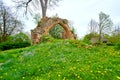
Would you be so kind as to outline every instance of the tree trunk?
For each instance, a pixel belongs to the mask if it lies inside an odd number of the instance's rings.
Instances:
[[[42,16],[43,18],[46,17],[46,11],[45,7],[43,7],[42,12]]]
[[[3,15],[3,30],[2,41],[5,41],[6,39],[6,10],[4,8]]]
[[[101,42],[101,34],[102,34],[100,29],[99,36],[99,42]]]
[[[46,17],[47,7],[48,0],[40,0],[42,11],[42,18]]]
[[[0,44],[2,41],[2,26],[0,22]]]
[[[101,33],[102,35],[101,23],[99,25],[99,42],[101,42]]]

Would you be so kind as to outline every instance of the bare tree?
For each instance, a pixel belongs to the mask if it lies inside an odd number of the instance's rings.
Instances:
[[[101,41],[102,34],[103,34],[111,30],[111,28],[113,25],[113,23],[109,16],[109,15],[106,14],[102,12],[100,12],[99,15],[99,25],[98,23],[99,29],[98,30],[99,34],[100,38],[99,36],[99,41]]]
[[[4,3],[0,2],[0,42],[5,41],[7,37],[8,36],[14,33],[18,32],[19,29],[21,32],[22,28],[22,22],[16,19],[18,18],[14,17],[13,18],[13,14],[10,9],[10,8],[2,4]]]
[[[95,34],[98,30],[98,24],[95,20],[91,19],[88,25],[89,32],[92,34]]]
[[[22,7],[26,8],[26,13],[28,9],[31,11],[33,7],[34,11],[37,10],[41,10],[42,14],[42,18],[46,17],[46,13],[49,6],[50,7],[56,5],[57,5],[57,3],[61,0],[14,0],[15,3],[17,3],[17,8],[21,8]]]
[[[120,35],[120,24],[117,24],[115,27],[114,31],[112,32],[116,35]]]

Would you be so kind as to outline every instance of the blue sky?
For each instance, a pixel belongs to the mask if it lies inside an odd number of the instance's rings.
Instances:
[[[110,17],[113,21],[115,23],[120,23],[120,0],[61,0],[63,1],[59,2],[59,6],[54,8],[55,9],[49,9],[47,13],[48,16],[52,16],[56,14],[57,13],[59,17],[68,19],[69,20],[73,22],[73,25],[76,30],[76,34],[77,33],[79,37],[81,37],[88,33],[88,24],[91,19],[93,19],[97,21],[98,21],[98,15],[101,11],[109,15],[110,15]],[[35,28],[36,27],[34,23],[32,18],[29,18],[29,20],[25,20],[26,22],[25,31],[30,31],[30,30]],[[7,0],[8,2],[11,0]],[[10,6],[10,3],[9,4]]]

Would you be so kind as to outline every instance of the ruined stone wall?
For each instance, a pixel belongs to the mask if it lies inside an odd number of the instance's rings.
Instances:
[[[57,24],[61,25],[62,28],[63,26],[64,32],[62,34],[63,39],[74,39],[74,36],[70,30],[70,28],[69,28],[67,20],[59,18],[51,18],[45,17],[45,18],[40,21],[42,22],[39,22],[39,23],[35,29],[33,30],[31,30],[31,36],[32,44],[35,44],[40,42],[40,38],[42,34],[43,35],[44,33],[44,35],[48,35],[50,29],[53,27]]]

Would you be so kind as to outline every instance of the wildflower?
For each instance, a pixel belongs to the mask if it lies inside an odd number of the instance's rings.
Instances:
[[[104,75],[104,73],[100,73],[103,75]]]
[[[80,76],[76,76],[79,78],[80,78]]]
[[[57,75],[60,77],[60,74]]]
[[[6,76],[8,73],[5,73]]]
[[[65,78],[64,76],[63,80],[67,79]]]
[[[98,71],[98,73],[101,73],[101,71]]]
[[[0,79],[4,77],[2,76],[0,76]]]
[[[26,77],[21,77],[24,79]]]
[[[94,71],[91,70],[90,72],[92,73]]]
[[[120,80],[120,77],[118,76],[117,75],[117,79]]]

